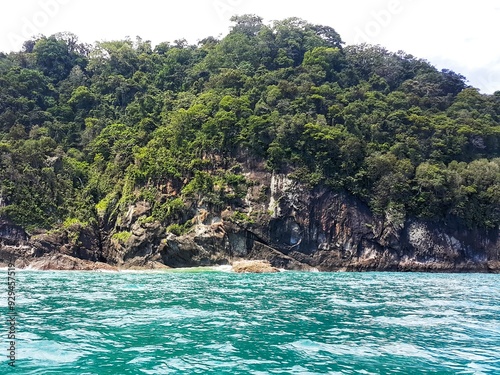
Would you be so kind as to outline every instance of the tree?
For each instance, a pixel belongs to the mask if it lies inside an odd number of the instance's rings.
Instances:
[[[83,66],[85,61],[85,60],[75,49],[79,50],[71,38],[69,46],[66,41],[55,36],[52,36],[47,38],[44,37],[36,41],[33,50],[36,56],[36,63],[39,69],[46,75],[50,77],[56,82],[58,82],[68,77],[69,74],[73,67],[77,65]]]
[[[230,21],[236,24],[231,28],[231,32],[236,33],[242,33],[250,37],[255,37],[259,32],[263,26],[263,20],[261,17],[251,14],[247,14],[240,16],[236,16],[231,17]]]

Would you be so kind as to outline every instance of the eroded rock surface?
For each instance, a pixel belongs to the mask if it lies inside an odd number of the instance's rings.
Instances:
[[[31,237],[21,228],[4,221],[0,222],[0,238],[2,242],[0,261],[5,264],[8,257],[16,256],[22,264],[43,269],[86,269],[94,267],[88,264],[105,263],[117,268],[157,269],[164,267],[181,267],[231,264],[239,260],[264,260],[273,267],[296,270],[347,271],[368,271],[372,270],[450,272],[500,272],[500,242],[499,229],[469,229],[454,220],[439,224],[388,214],[384,217],[375,217],[361,201],[344,193],[334,192],[324,187],[310,188],[283,175],[273,174],[257,169],[247,168],[246,178],[250,182],[247,195],[239,204],[222,209],[212,207],[201,200],[191,200],[189,210],[193,225],[185,235],[175,235],[168,232],[165,226],[151,219],[151,208],[147,202],[138,202],[113,215],[104,215],[98,228],[83,228],[75,227]]]
[[[233,271],[237,273],[275,273],[280,271],[277,268],[272,266],[269,262],[260,260],[245,260],[243,261],[235,262],[232,266]]]

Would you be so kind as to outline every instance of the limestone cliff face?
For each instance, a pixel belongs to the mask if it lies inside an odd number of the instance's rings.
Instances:
[[[25,231],[21,226],[15,225],[5,220],[0,219],[0,240],[3,245],[13,245],[24,244],[29,238],[28,234]]]
[[[388,215],[384,218],[376,218],[365,205],[357,199],[322,188],[310,190],[284,176],[271,176],[271,203],[275,202],[265,241],[268,245],[292,258],[321,270],[399,270],[453,271],[466,270],[487,271],[499,268],[500,238],[498,228],[490,231],[470,230],[456,222],[440,225],[412,219],[399,218],[395,219]]]
[[[194,225],[188,234],[179,236],[169,233],[160,223],[148,220],[151,214],[151,207],[144,201],[131,205],[112,220],[107,218],[95,232],[83,230],[72,240],[64,237],[64,232],[57,237],[39,236],[29,241],[29,256],[35,258],[57,254],[93,261],[103,261],[118,267],[140,267],[155,268],[163,266],[174,267],[225,264],[244,259],[268,260],[274,267],[299,270],[316,269],[326,271],[346,270],[351,271],[385,270],[392,271],[424,271],[447,272],[459,271],[500,272],[500,232],[498,228],[490,230],[468,229],[456,222],[432,223],[409,218],[393,217],[388,213],[384,218],[376,218],[361,201],[346,194],[332,191],[324,187],[310,188],[283,175],[248,169],[246,177],[251,183],[246,196],[238,205],[219,210],[204,204],[202,200],[190,202],[188,209]],[[7,227],[5,223],[0,228],[0,237],[14,242],[27,239],[23,229],[15,226]]]
[[[5,220],[0,220],[0,265],[5,266],[19,257],[26,257],[31,255],[31,248],[29,245],[29,236],[22,227],[13,224]]]
[[[264,259],[270,261],[274,267],[289,269],[316,269],[328,271],[343,270],[441,271],[445,272],[462,271],[494,272],[500,270],[500,241],[499,230],[470,230],[457,223],[438,224],[425,222],[410,218],[376,217],[370,212],[369,208],[357,199],[322,187],[311,189],[283,175],[249,170],[246,176],[252,183],[245,198],[238,207],[228,207],[220,212],[200,202],[192,202],[193,228],[188,234],[181,236],[170,234],[158,223],[144,223],[144,219],[150,214],[148,204],[140,203],[129,207],[119,229],[128,231],[132,235],[123,243],[108,241],[104,257],[113,264],[124,265],[131,261],[136,264],[143,262],[157,262],[171,267],[225,264],[240,259]]]

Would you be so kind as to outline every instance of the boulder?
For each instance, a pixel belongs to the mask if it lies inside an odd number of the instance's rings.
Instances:
[[[242,261],[233,262],[232,267],[233,271],[237,273],[275,273],[280,271],[268,262],[263,260],[244,260]]]

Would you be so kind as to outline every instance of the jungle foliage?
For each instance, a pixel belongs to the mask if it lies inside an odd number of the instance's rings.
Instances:
[[[323,185],[358,196],[377,214],[400,218],[410,216],[439,221],[455,216],[472,227],[494,227],[500,225],[500,91],[488,96],[467,85],[465,77],[448,70],[437,71],[430,63],[403,52],[391,52],[379,46],[363,45],[345,46],[335,29],[292,18],[265,25],[259,16],[247,15],[233,17],[234,26],[223,39],[208,37],[191,46],[184,39],[152,46],[149,41],[128,39],[85,45],[68,32],[26,41],[21,52],[0,53],[0,215],[31,229],[56,227],[69,219],[94,224],[120,207],[136,200],[148,200],[153,206],[153,219],[182,229],[189,222],[184,212],[188,200],[201,199],[214,206],[237,205],[248,185],[237,163],[242,156],[264,161],[269,171],[285,172],[312,186]],[[168,186],[177,187],[178,194],[168,194]]]

